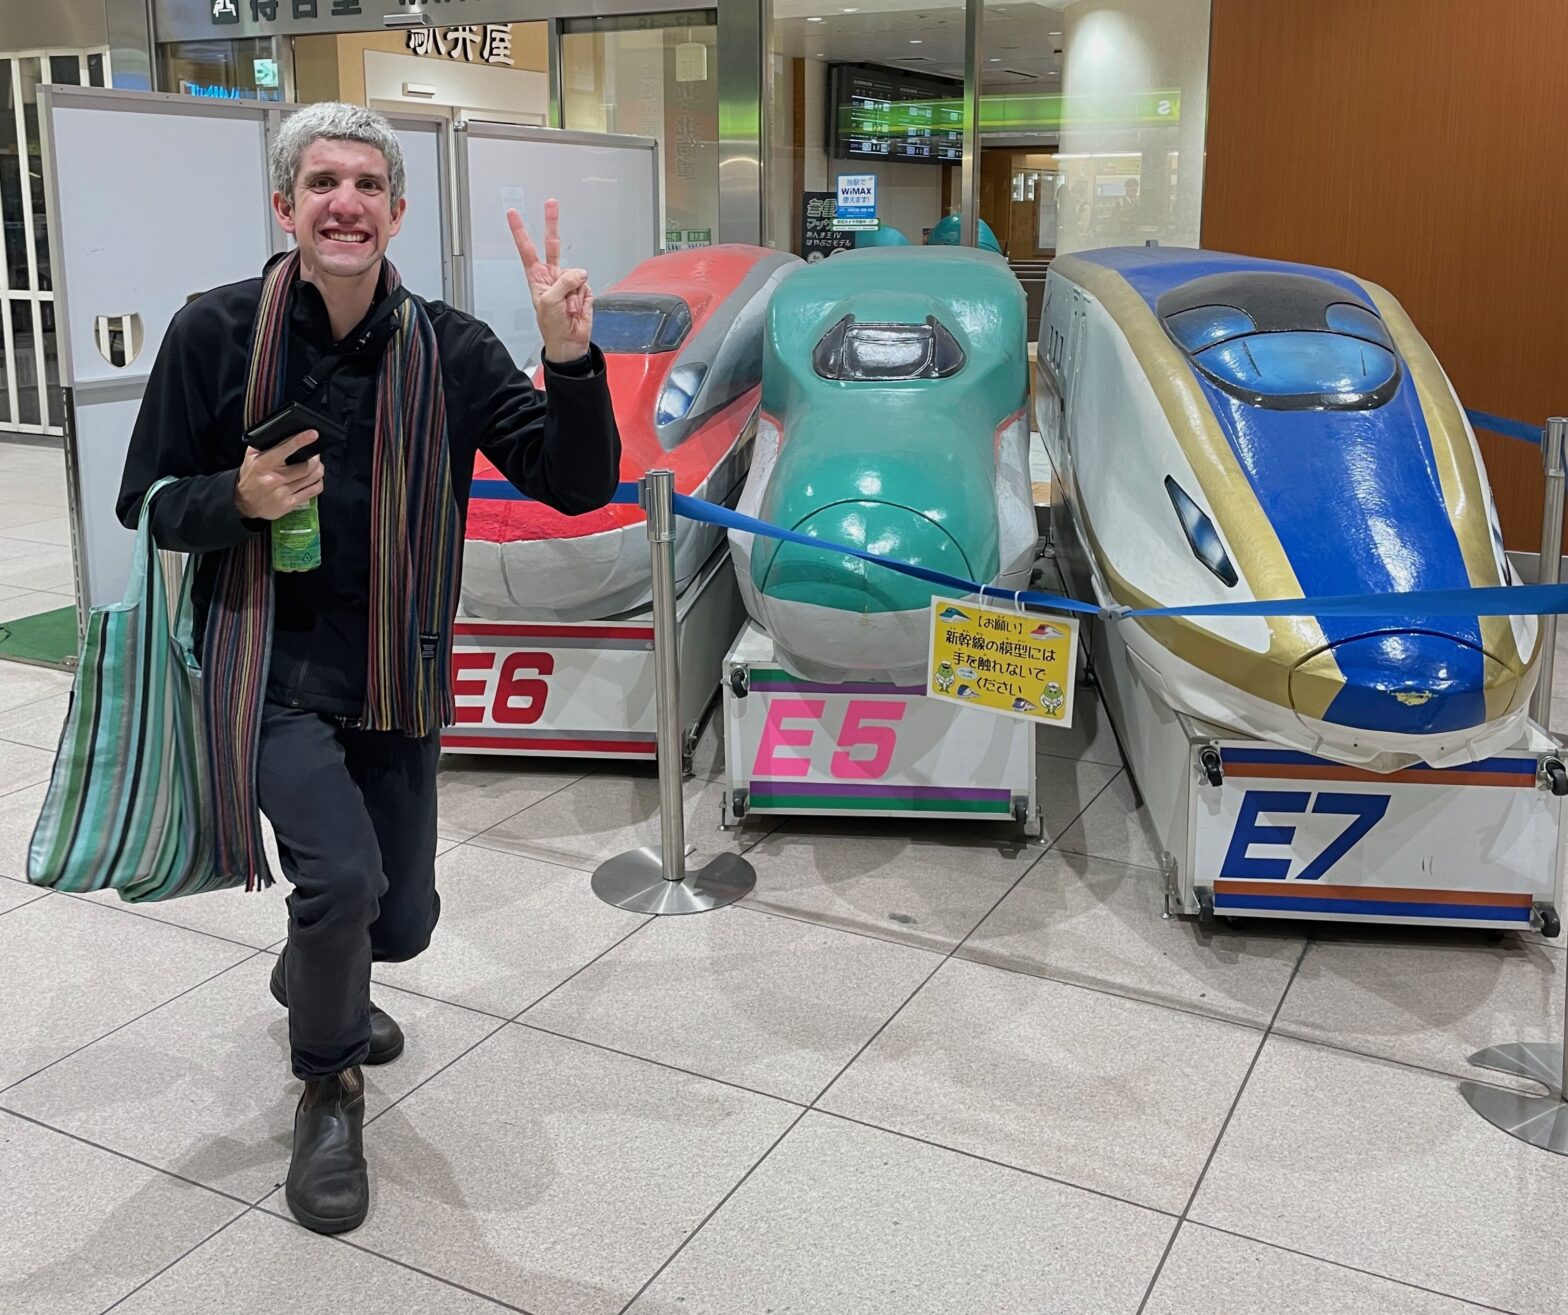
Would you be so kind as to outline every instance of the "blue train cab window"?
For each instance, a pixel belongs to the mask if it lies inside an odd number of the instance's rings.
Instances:
[[[857,323],[852,316],[845,316],[822,337],[813,354],[813,368],[821,378],[843,382],[882,382],[945,378],[957,373],[965,363],[964,350],[950,331],[932,316],[920,324],[890,323]]]
[[[1386,326],[1374,310],[1347,300],[1345,291],[1323,279],[1293,274],[1249,273],[1202,278],[1164,295],[1157,308],[1167,331],[1206,379],[1250,405],[1279,410],[1363,410],[1383,405],[1397,392],[1401,366]]]
[[[595,300],[593,334],[594,342],[606,353],[637,354],[655,354],[674,350],[684,340],[692,325],[690,310],[681,298],[670,295],[626,295],[601,296]]]

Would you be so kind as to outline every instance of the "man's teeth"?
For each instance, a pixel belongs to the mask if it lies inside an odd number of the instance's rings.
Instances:
[[[331,240],[354,243],[364,243],[367,239],[366,234],[339,232],[330,232],[325,235]]]

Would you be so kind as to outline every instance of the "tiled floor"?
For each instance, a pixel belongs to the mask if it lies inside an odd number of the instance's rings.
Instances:
[[[372,1213],[358,1233],[324,1240],[290,1223],[279,1191],[297,1088],[287,1074],[285,1021],[265,987],[284,929],[283,893],[210,895],[157,908],[40,892],[20,880],[69,679],[0,664],[0,1315],[272,1315],[533,1312],[537,1315],[968,1315],[1459,1315],[1466,1310],[1568,1315],[1568,1162],[1524,1147],[1475,1118],[1458,1094],[1469,1052],[1492,1040],[1555,1035],[1566,959],[1556,943],[1259,925],[1245,932],[1163,919],[1149,844],[1113,743],[1091,704],[1082,730],[1039,759],[1049,843],[1024,847],[984,828],[787,824],[719,835],[712,774],[687,789],[694,844],[745,848],[760,874],[755,894],[731,909],[690,919],[650,920],[601,905],[587,886],[596,859],[653,837],[653,779],[580,765],[453,760],[441,780],[443,925],[425,957],[376,970],[377,996],[409,1032],[406,1056],[369,1074]],[[64,605],[70,588],[58,454],[0,444],[0,615]]]

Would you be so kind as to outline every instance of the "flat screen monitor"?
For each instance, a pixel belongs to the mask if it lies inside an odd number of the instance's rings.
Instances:
[[[963,86],[961,80],[926,75],[878,65],[838,64],[829,67],[828,150],[832,158],[846,160],[960,164],[963,148],[962,98]]]

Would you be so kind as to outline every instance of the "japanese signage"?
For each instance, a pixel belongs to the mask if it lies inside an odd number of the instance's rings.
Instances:
[[[836,219],[841,222],[875,220],[877,209],[877,179],[875,174],[844,174],[836,179],[837,197]]]
[[[817,263],[831,255],[834,251],[851,249],[855,243],[851,232],[835,230],[836,193],[823,191],[807,191],[802,194],[803,231],[800,253],[809,263]]]
[[[416,55],[440,57],[463,61],[513,66],[510,24],[469,24],[446,28],[417,28],[407,32],[407,48]]]
[[[1001,714],[1068,727],[1072,721],[1078,623],[1075,619],[999,609],[933,597],[927,696]]]
[[[301,35],[361,31],[385,31],[387,17],[412,18],[424,14],[436,27],[452,27],[468,16],[478,19],[500,16],[498,12],[511,7],[500,0],[153,0],[155,27],[162,41]]]

